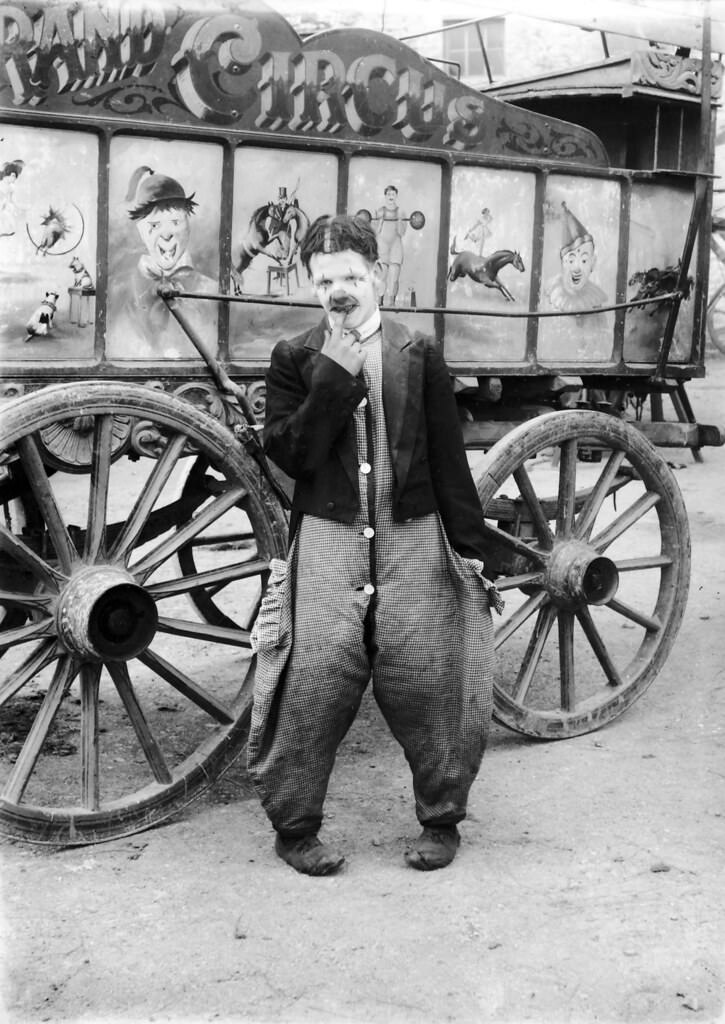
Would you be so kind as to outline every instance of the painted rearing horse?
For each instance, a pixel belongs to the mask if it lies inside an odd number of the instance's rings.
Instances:
[[[447,275],[451,282],[466,276],[476,282],[500,291],[508,301],[515,301],[514,297],[504,284],[498,280],[498,274],[503,267],[510,264],[521,273],[526,269],[519,251],[506,250],[498,250],[486,257],[480,256],[468,250],[458,251],[455,236],[449,252],[455,257]]]

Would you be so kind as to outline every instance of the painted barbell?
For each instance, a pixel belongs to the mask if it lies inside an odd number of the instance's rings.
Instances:
[[[415,210],[408,216],[404,216],[396,219],[404,221],[408,221],[413,229],[418,230],[422,229],[426,222],[425,216],[420,210]],[[369,210],[362,208],[356,212],[355,216],[364,219],[369,223],[375,220],[381,219],[380,214],[372,215]]]

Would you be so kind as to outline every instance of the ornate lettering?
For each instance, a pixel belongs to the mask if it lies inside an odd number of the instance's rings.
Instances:
[[[443,137],[443,143],[457,150],[462,150],[480,146],[484,141],[486,136],[485,105],[484,100],[470,96],[460,96],[450,101],[448,108],[449,123]]]
[[[195,22],[187,32],[177,53],[170,62],[177,73],[173,84],[182,102],[200,120],[227,125],[237,121],[250,102],[250,93],[252,85],[247,76],[250,69],[260,53],[262,42],[256,19],[232,15],[220,15]]]
[[[412,68],[406,68],[398,73],[399,84],[397,102],[397,118],[393,124],[395,128],[400,130],[405,139],[416,142],[429,139],[437,125],[440,112],[442,87],[432,81],[425,81],[421,72]]]
[[[287,124],[289,119],[289,104],[287,87],[289,79],[290,53],[271,52],[264,55],[261,62],[261,75],[258,86],[260,102],[260,112],[255,121],[256,127],[267,130],[274,131]]]
[[[344,97],[348,123],[355,132],[361,135],[374,135],[394,122],[396,109],[397,67],[392,59],[380,54],[375,54],[354,59],[348,69],[345,84],[342,91]]]
[[[27,53],[33,44],[33,22],[22,10],[3,4],[0,8],[0,59],[12,91],[14,105],[29,103],[34,105],[41,101],[42,95],[38,89],[37,84],[33,85],[33,75]]]
[[[294,81],[291,91],[294,110],[288,126],[294,131],[307,131],[313,129],[331,134],[340,131],[345,124],[345,115],[339,92],[341,84],[345,81],[345,67],[340,57],[332,51],[322,50],[299,54],[292,59]]]
[[[150,71],[162,52],[166,36],[164,19],[161,13],[147,10],[128,10],[104,13],[97,7],[48,7],[39,13],[34,22],[19,8],[0,5],[0,59],[13,92],[13,102],[17,105],[39,105],[51,94],[91,88]]]

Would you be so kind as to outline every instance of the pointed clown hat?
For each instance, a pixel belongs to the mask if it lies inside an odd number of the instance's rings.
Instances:
[[[578,246],[584,242],[588,241],[593,243],[593,237],[586,229],[573,213],[567,207],[566,202],[562,202],[562,246],[559,254],[563,256],[568,251]]]
[[[178,181],[165,175],[156,173],[147,166],[141,166],[134,171],[130,179],[125,201],[128,205],[129,216],[134,219],[144,216],[144,211],[158,204],[196,204],[193,200],[195,192],[188,197]]]

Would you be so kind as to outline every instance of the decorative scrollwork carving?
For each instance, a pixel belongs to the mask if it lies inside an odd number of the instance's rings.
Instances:
[[[136,420],[133,425],[131,432],[131,448],[139,455],[156,459],[162,455],[168,443],[168,439],[160,430],[157,425],[147,420]]]
[[[17,381],[4,381],[0,386],[0,398],[5,399],[10,399],[22,396],[26,393],[26,388],[23,382]]]
[[[251,408],[258,423],[263,423],[266,409],[266,382],[262,380],[251,382],[247,387],[247,397]]]
[[[233,397],[217,390],[214,386],[204,382],[189,382],[175,389],[174,394],[201,409],[231,429],[237,425],[246,423],[246,419],[239,406]],[[252,389],[260,385],[264,388],[264,383],[260,381],[248,386],[240,385],[244,394],[249,398]]]
[[[664,89],[700,94],[702,90],[702,60],[696,59],[652,49],[632,52],[631,61],[632,83],[652,85]],[[711,89],[713,98],[718,98],[722,90],[722,66],[714,62],[712,66]]]
[[[93,434],[94,416],[78,416],[71,420],[57,421],[39,431],[40,443],[44,462],[57,469],[71,473],[86,473],[92,464],[94,438]],[[112,420],[111,458],[113,462],[122,455],[127,448],[131,431],[131,418],[127,416],[114,416]]]
[[[233,396],[222,393],[210,383],[203,381],[189,381],[173,389],[173,394],[218,420],[237,437],[239,429],[247,427],[247,421]],[[155,425],[147,421],[137,421],[130,431],[130,446],[137,455],[145,457],[158,458],[165,450],[168,440],[162,431]],[[249,401],[255,416],[259,420],[263,419],[265,406],[266,388],[263,379],[246,384],[239,385]],[[166,390],[162,381],[155,380],[147,382],[146,386],[158,390]],[[193,454],[197,449],[189,442],[184,450],[186,454]]]
[[[593,147],[584,144],[582,138],[574,133],[564,132],[552,129],[546,132],[541,131],[524,118],[518,119],[508,115],[502,119],[496,134],[512,152],[516,152],[522,155],[572,159],[578,157],[584,160],[597,156]]]

